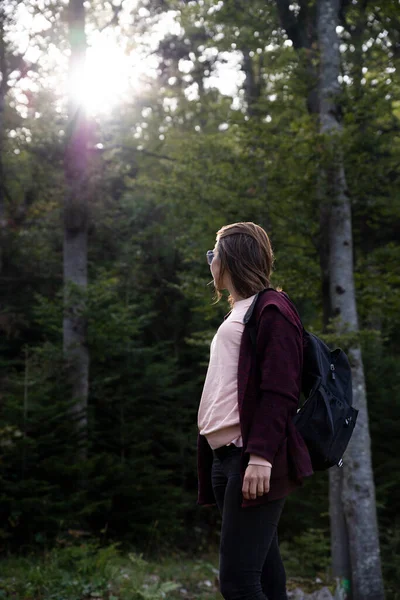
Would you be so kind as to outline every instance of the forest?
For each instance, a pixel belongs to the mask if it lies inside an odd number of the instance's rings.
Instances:
[[[198,507],[196,459],[197,413],[213,337],[229,308],[226,294],[218,304],[206,256],[221,226],[245,220],[261,225],[269,234],[275,254],[272,286],[282,288],[296,304],[305,327],[334,347],[345,348],[352,362],[354,403],[361,413],[342,467],[314,474],[288,498],[278,531],[292,599],[317,598],[322,586],[337,600],[400,600],[400,424],[400,3],[392,0],[107,0],[0,0],[0,571],[0,599],[35,600],[219,598],[217,577],[220,516],[214,507]]]

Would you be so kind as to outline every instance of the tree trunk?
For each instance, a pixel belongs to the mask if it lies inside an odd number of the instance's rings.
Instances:
[[[247,105],[247,113],[249,117],[254,117],[258,112],[255,107],[259,101],[261,92],[260,79],[261,73],[259,68],[258,79],[255,72],[255,61],[250,55],[249,49],[245,48],[242,50],[243,56],[242,69],[245,75],[245,80],[243,86],[243,88]],[[256,57],[260,61],[260,57]]]
[[[329,150],[330,162],[325,174],[326,197],[330,199],[329,232],[329,254],[330,296],[333,316],[337,318],[338,331],[349,331],[357,333],[359,329],[354,285],[352,228],[350,199],[348,193],[340,144],[340,137],[342,130],[338,97],[341,91],[338,79],[340,72],[340,54],[336,28],[339,24],[339,0],[318,0],[318,32],[320,51],[320,128],[325,137],[325,144]],[[337,499],[337,489],[341,495],[342,507],[331,506],[333,540],[344,524],[340,522],[344,518],[348,533],[351,568],[352,596],[354,600],[382,600],[384,596],[380,557],[374,485],[371,460],[371,447],[368,420],[366,392],[361,350],[358,342],[354,342],[349,352],[352,365],[354,406],[359,410],[357,425],[345,456],[343,469],[339,471],[332,469],[331,480],[332,495]],[[338,548],[335,569],[340,569],[339,556],[345,548]]]
[[[329,505],[330,527],[331,555],[331,561],[332,575],[336,581],[337,589],[340,593],[340,600],[352,599],[351,584],[352,577],[351,572],[351,562],[349,546],[349,533],[345,516],[344,511],[342,498],[343,494],[343,470],[336,468],[329,469]]]
[[[308,88],[306,101],[307,105],[307,109],[310,115],[317,115],[319,110],[318,87],[318,78],[315,64],[315,45],[317,40],[316,31],[316,13],[315,6],[307,0],[299,0],[300,11],[297,16],[292,9],[292,0],[276,0],[277,11],[281,25],[292,42],[294,48],[297,52],[300,60],[300,63],[308,80]]]
[[[300,0],[299,4],[300,8],[297,17],[291,7],[291,0],[276,0],[277,9],[281,25],[292,42],[294,48],[298,54],[300,65],[308,81],[306,104],[308,113],[315,118],[317,128],[319,123],[319,105],[318,72],[316,66],[318,56],[315,49],[317,45],[317,22],[315,5],[311,4],[306,0]],[[329,216],[329,206],[325,206],[322,201],[320,185],[318,183],[317,195],[320,207],[320,224],[318,240],[318,248],[320,267],[322,303],[323,315],[323,330],[326,331],[331,315],[329,272],[329,249],[328,238]]]
[[[69,68],[70,93],[68,111],[68,137],[65,154],[65,170],[66,190],[64,208],[64,299],[63,344],[68,376],[72,391],[73,401],[72,417],[80,434],[82,445],[79,451],[81,457],[85,456],[84,443],[86,438],[89,358],[86,337],[87,324],[85,314],[87,278],[88,189],[88,121],[83,107],[76,100],[77,89],[71,86],[77,72],[83,67],[86,54],[85,18],[83,0],[70,0],[68,11],[68,22],[71,53]]]
[[[6,47],[4,36],[4,27],[5,17],[3,4],[1,1],[0,6],[0,74],[1,78],[0,85],[0,274],[3,268],[3,253],[5,245],[4,240],[6,228],[5,194],[4,181],[3,148],[5,132],[4,127],[4,118],[5,98],[7,90],[7,80],[8,76],[6,62]]]

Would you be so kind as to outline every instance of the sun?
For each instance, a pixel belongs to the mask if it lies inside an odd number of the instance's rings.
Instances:
[[[127,54],[117,41],[109,36],[99,35],[92,40],[87,52],[85,64],[80,66],[72,76],[70,82],[70,91],[76,102],[84,106],[88,113],[93,115],[110,112],[122,102],[127,99],[134,89],[138,89],[140,79],[144,74],[144,70],[131,54]]]

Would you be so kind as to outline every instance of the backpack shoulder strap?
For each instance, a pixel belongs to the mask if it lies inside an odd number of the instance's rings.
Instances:
[[[257,329],[257,324],[254,318],[250,319],[253,313],[253,309],[256,302],[259,294],[258,293],[251,305],[246,313],[244,318],[244,322],[249,333],[253,347],[257,346],[256,345]],[[293,302],[290,298],[285,292],[281,291],[279,294],[283,295],[290,303],[293,307],[300,322],[302,332],[303,344],[306,331],[304,327],[297,309]],[[267,288],[262,291],[275,291],[274,288]],[[273,303],[272,304],[277,307],[278,310],[282,312],[278,304]]]

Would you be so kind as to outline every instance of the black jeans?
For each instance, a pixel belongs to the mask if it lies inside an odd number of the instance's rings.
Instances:
[[[286,576],[279,549],[277,531],[277,527],[285,499],[274,500],[260,506],[241,508],[242,499],[240,469],[240,459],[241,449],[233,446],[215,450],[212,471],[212,483],[217,505],[222,517],[219,573],[221,594],[225,600],[287,600],[286,587]]]

